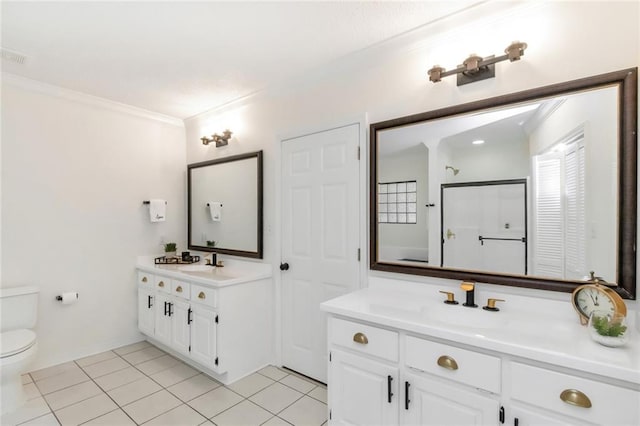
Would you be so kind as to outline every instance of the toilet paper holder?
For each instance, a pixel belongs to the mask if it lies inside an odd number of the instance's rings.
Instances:
[[[57,295],[56,298],[57,301],[63,302],[64,298],[63,299],[63,295]],[[72,293],[75,295],[75,299],[77,299],[79,298],[79,294],[76,292]]]

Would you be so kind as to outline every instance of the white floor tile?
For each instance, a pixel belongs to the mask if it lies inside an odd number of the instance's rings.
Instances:
[[[30,400],[13,412],[5,414],[0,417],[0,425],[5,426],[10,426],[15,425],[43,416],[51,411],[43,397],[38,397]]]
[[[20,426],[59,426],[60,424],[56,418],[53,414],[54,413],[50,413],[45,415],[20,424]]]
[[[42,396],[39,391],[35,384],[33,382],[31,383],[23,384],[23,390],[25,394],[26,399],[28,400],[36,398]]]
[[[327,419],[328,412],[327,405],[307,396],[305,396],[281,412],[278,416],[295,425],[321,426]]]
[[[261,425],[264,426],[291,426],[291,424],[280,418],[276,416],[274,416],[269,420]]]
[[[156,373],[167,369],[181,362],[175,358],[174,358],[169,355],[165,355],[158,358],[153,359],[136,365],[139,370],[148,375],[152,375]]]
[[[141,424],[182,404],[183,403],[165,389],[139,400],[127,405],[121,408],[137,423]]]
[[[32,372],[30,374],[33,380],[38,381],[50,377],[74,370],[79,370],[79,368],[74,361],[69,362],[50,367]]]
[[[210,418],[235,405],[243,400],[241,396],[222,386],[188,402],[188,404],[201,414],[208,418]]]
[[[240,403],[219,414],[211,419],[217,426],[256,426],[260,425],[272,417],[272,414],[260,407],[247,400],[245,400]]]
[[[259,369],[259,373],[265,376],[277,381],[280,380],[288,375],[288,373],[283,371],[278,368],[274,366],[267,366],[260,370]]]
[[[88,421],[103,415],[118,408],[116,404],[105,394],[100,394],[100,395],[93,397],[67,407],[55,411],[55,415],[63,426],[72,425],[77,425]]]
[[[316,384],[293,375],[290,375],[279,381],[282,383],[305,394],[313,389],[316,385]]]
[[[136,426],[135,422],[124,413],[120,408],[116,410],[111,412],[83,424],[83,426],[89,426],[87,425],[96,426]]]
[[[143,349],[126,354],[121,356],[128,362],[134,365],[139,364],[167,354],[156,347],[150,346]]]
[[[84,370],[90,377],[95,378],[109,374],[129,367],[131,365],[121,358],[119,357],[114,358],[102,361],[83,367]]]
[[[102,394],[102,390],[92,381],[88,381],[45,395],[45,399],[49,405],[54,411],[79,402],[92,397]]]
[[[180,399],[185,402],[189,401],[203,394],[220,386],[220,384],[202,373],[193,377],[169,387],[168,390]]]
[[[90,379],[78,366],[77,369],[70,369],[63,373],[52,376],[36,381],[36,385],[41,393],[44,395],[90,380]]]
[[[245,397],[248,397],[256,393],[270,385],[274,383],[274,381],[258,373],[254,373],[244,378],[239,380],[228,386],[228,388],[241,395]]]
[[[83,367],[99,362],[114,358],[117,356],[113,351],[107,351],[93,355],[76,360],[76,363],[81,367]]]
[[[33,380],[29,374],[27,373],[28,374],[23,374],[21,377],[23,386],[25,384],[33,383]]]
[[[197,426],[207,421],[207,419],[187,405],[184,404],[172,410],[152,419],[143,425],[148,426],[167,426],[171,425],[190,426]]]
[[[317,387],[307,394],[307,395],[312,397],[326,404],[327,404],[327,391],[326,387],[322,386],[317,386]]]
[[[152,379],[164,387],[168,387],[175,384],[183,381],[199,374],[199,372],[191,367],[183,363],[179,363],[174,366],[160,372],[154,374],[150,376]]]
[[[141,341],[136,343],[128,345],[115,349],[114,350],[115,353],[122,356],[123,355],[143,349],[148,347],[151,346],[147,341]]]
[[[95,381],[103,390],[108,391],[115,388],[137,380],[146,376],[134,367],[128,367],[128,368],[103,376],[96,378]]]
[[[146,376],[141,379],[111,390],[107,392],[109,395],[118,405],[123,406],[150,395],[162,389],[162,387]]]
[[[291,388],[277,382],[257,393],[249,398],[250,400],[274,414],[278,413],[302,397],[303,394]]]

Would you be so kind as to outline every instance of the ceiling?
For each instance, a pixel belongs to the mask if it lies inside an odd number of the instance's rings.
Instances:
[[[24,65],[2,59],[2,71],[179,118],[186,118],[220,106],[329,64],[341,58],[482,2],[478,0],[445,1],[329,2],[308,1],[304,2],[58,2],[2,2],[1,47],[27,56]]]

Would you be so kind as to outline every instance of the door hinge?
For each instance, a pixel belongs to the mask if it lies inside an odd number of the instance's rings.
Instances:
[[[215,323],[219,323],[219,317],[217,314],[215,318]]]
[[[329,413],[329,418],[331,421],[332,417],[332,410],[330,410]]]
[[[191,351],[191,345],[189,345],[188,350],[190,353]]]
[[[219,364],[219,360],[217,356],[214,361],[214,364],[217,366]]]
[[[332,354],[333,353],[329,352],[329,362],[333,361],[332,360]]]
[[[361,250],[359,247],[357,250],[357,261],[360,262],[361,258]]]
[[[499,410],[499,420],[501,424],[504,424],[505,418],[505,411],[503,406],[501,406]]]
[[[360,158],[361,154],[360,156],[361,150],[359,146],[357,148],[357,160],[360,160]]]

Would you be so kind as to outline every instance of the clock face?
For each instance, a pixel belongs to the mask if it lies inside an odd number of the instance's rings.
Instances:
[[[594,311],[596,311],[608,314],[613,314],[615,311],[615,306],[611,298],[595,287],[583,287],[575,296],[576,307],[588,318]]]

